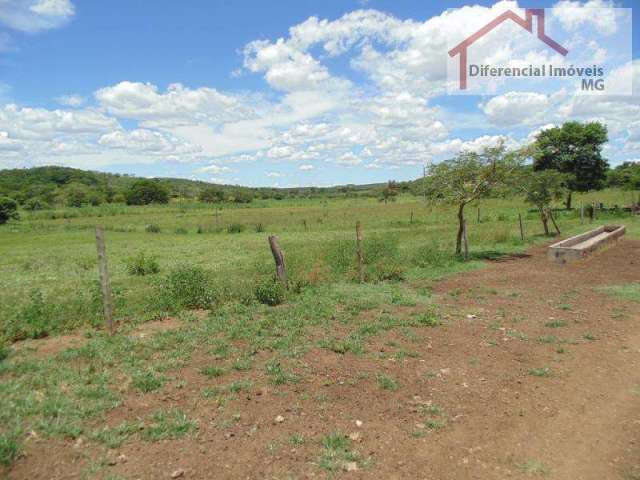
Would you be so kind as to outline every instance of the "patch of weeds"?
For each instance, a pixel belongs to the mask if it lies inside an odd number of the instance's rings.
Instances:
[[[239,233],[243,232],[246,228],[246,226],[242,224],[238,223],[231,223],[227,228],[227,232],[232,234],[235,233]]]
[[[538,343],[545,344],[550,344],[559,343],[560,341],[557,336],[549,335],[544,335],[537,338]]]
[[[253,366],[253,362],[252,359],[246,356],[244,356],[236,359],[232,365],[232,368],[237,371],[247,371],[251,370]]]
[[[101,443],[111,449],[119,448],[127,439],[144,428],[143,422],[131,422],[125,421],[113,428],[105,427],[103,429],[96,431],[91,434],[92,439]]]
[[[510,330],[507,332],[507,336],[518,339],[522,341],[526,341],[528,340],[528,336],[526,333],[515,330]]]
[[[238,393],[242,391],[245,391],[251,388],[252,384],[251,382],[247,381],[234,381],[227,385],[226,390],[232,393]]]
[[[438,314],[433,310],[429,310],[411,319],[415,322],[416,326],[436,327],[442,324],[441,320]]]
[[[350,352],[356,354],[361,354],[365,352],[362,342],[362,338],[356,334],[352,334],[341,340],[336,339],[332,337],[330,338],[325,338],[320,341],[320,345],[321,347],[332,351],[336,353],[343,354]]]
[[[184,265],[175,268],[163,279],[159,282],[156,299],[160,307],[171,310],[178,310],[182,308],[193,309],[208,309],[214,304],[214,294],[209,282],[209,278],[203,269],[195,266]]]
[[[419,358],[420,356],[421,355],[416,352],[409,351],[402,349],[399,350],[395,352],[394,351],[393,357],[397,360],[401,360],[407,358]]]
[[[160,233],[161,231],[161,229],[159,225],[155,224],[150,224],[146,226],[145,231],[148,233]]]
[[[540,368],[535,368],[528,371],[529,375],[539,377],[551,377],[552,375],[550,368],[546,367],[542,367]]]
[[[197,422],[188,418],[182,410],[177,409],[161,410],[155,412],[151,417],[151,423],[142,432],[142,439],[149,441],[156,441],[168,439],[173,439],[182,437],[193,432],[197,429]]]
[[[383,374],[376,374],[376,380],[379,387],[384,390],[397,391],[399,387],[398,383],[391,377],[387,375]]]
[[[297,433],[295,433],[290,435],[288,440],[290,445],[295,446],[293,447],[298,447],[302,446],[305,442],[305,438],[303,434]]]
[[[269,276],[262,279],[257,282],[254,289],[254,293],[256,298],[260,303],[271,306],[281,305],[286,300],[286,289],[282,282],[279,281],[273,277]]]
[[[572,310],[572,306],[569,304],[564,303],[558,305],[557,308],[564,311],[568,311]]]
[[[561,347],[557,349],[556,348],[556,353],[561,354],[567,353],[567,350],[565,348]]]
[[[358,451],[352,450],[352,444],[349,438],[344,434],[340,432],[335,432],[324,437],[321,442],[323,448],[319,463],[320,467],[330,472],[335,472],[345,468],[347,464],[354,462],[359,466],[364,464]]]
[[[523,473],[530,475],[546,475],[550,473],[550,471],[541,461],[537,460],[529,460],[519,465],[519,467]]]
[[[0,465],[9,466],[17,457],[20,451],[22,432],[16,428],[11,431],[0,433]]]
[[[219,367],[213,366],[206,366],[208,367],[203,367],[200,371],[201,374],[209,378],[216,378],[221,376],[224,375],[225,371],[224,369]]]
[[[139,252],[137,255],[127,258],[125,262],[127,273],[131,275],[143,276],[157,273],[161,270],[159,264],[154,256],[147,255],[143,252]]]
[[[267,363],[265,367],[267,375],[270,377],[270,380],[273,385],[283,385],[288,384],[297,383],[299,380],[297,376],[289,372],[287,372],[282,368],[281,364],[274,359]]]
[[[152,392],[161,388],[166,380],[164,376],[158,375],[150,370],[143,370],[135,373],[132,377],[132,383],[134,387],[144,393]]]
[[[637,302],[640,302],[640,282],[605,287],[598,289],[610,295],[629,300]]]
[[[593,341],[597,340],[597,337],[590,333],[587,333],[583,335],[584,340]]]
[[[566,321],[562,320],[553,320],[546,323],[545,322],[545,327],[552,328],[556,328],[565,327],[569,324]]]

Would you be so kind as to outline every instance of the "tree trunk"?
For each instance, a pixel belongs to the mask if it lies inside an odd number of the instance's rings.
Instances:
[[[553,215],[552,211],[549,211],[549,217],[551,220],[557,233],[557,235],[561,235],[560,229],[559,228],[553,216]]]
[[[464,215],[464,211],[465,203],[459,205],[458,216],[459,227],[456,240],[456,254],[461,254],[462,250],[462,245],[464,230],[464,222],[465,220]]]
[[[567,210],[571,210],[572,206],[572,191],[569,191],[566,200],[565,204]]]
[[[549,236],[548,219],[547,214],[545,210],[543,209],[540,210],[540,211],[542,223],[543,223],[544,231],[545,235]]]

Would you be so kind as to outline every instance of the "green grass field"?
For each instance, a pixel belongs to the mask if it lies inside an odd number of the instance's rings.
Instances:
[[[140,424],[107,431],[96,423],[106,411],[118,405],[123,393],[118,387],[124,376],[131,380],[131,388],[143,394],[161,389],[173,369],[185,364],[197,348],[205,348],[220,358],[234,359],[228,369],[242,371],[260,367],[275,386],[298,381],[289,366],[313,344],[337,352],[362,353],[364,340],[388,329],[413,327],[436,328],[441,323],[429,292],[434,281],[447,275],[482,266],[485,260],[517,252],[544,241],[540,219],[519,200],[497,199],[481,202],[479,223],[476,205],[467,209],[471,258],[466,262],[452,254],[456,227],[453,207],[425,205],[423,199],[407,196],[387,205],[370,199],[326,201],[274,202],[218,211],[201,204],[173,204],[163,207],[133,207],[109,206],[22,214],[22,220],[0,227],[0,331],[6,345],[13,341],[82,330],[87,343],[46,358],[37,357],[27,348],[3,347],[0,363],[0,463],[8,464],[17,456],[25,432],[34,431],[43,436],[74,438],[80,435],[109,446],[119,444],[138,431],[145,441],[190,434],[198,426],[179,412],[160,412]],[[107,252],[120,334],[110,338],[101,331],[101,299],[99,294],[94,227],[102,224],[107,231]],[[581,225],[578,213],[559,211],[555,214],[564,237],[606,223],[625,223],[628,237],[640,239],[640,217],[611,213],[603,214],[592,224]],[[276,234],[285,253],[290,282],[289,292],[279,291],[271,279],[274,267],[267,240],[267,235]],[[184,327],[143,338],[126,335],[138,324],[168,314],[182,319]],[[367,283],[355,283],[355,220],[364,223]],[[627,203],[623,192],[609,191],[575,196],[576,205],[597,200],[609,205]],[[401,319],[384,312],[384,305],[424,306],[422,315]],[[234,382],[201,395],[221,399],[251,386]],[[255,366],[253,356],[263,350],[273,358],[265,366]],[[224,378],[225,368],[203,368],[202,375]],[[364,324],[358,314],[378,307],[379,313]],[[519,240],[518,212],[525,220],[526,242]],[[380,389],[398,388],[393,379],[379,377]],[[210,310],[204,317],[193,310],[203,308]]]

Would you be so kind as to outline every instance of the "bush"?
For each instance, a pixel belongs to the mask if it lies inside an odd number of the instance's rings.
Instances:
[[[286,290],[284,284],[273,277],[267,277],[260,280],[256,285],[254,290],[256,298],[260,303],[272,306],[278,305],[284,302],[286,297]]]
[[[255,225],[255,232],[257,233],[261,233],[265,231],[265,228],[263,224],[261,223],[259,223]]]
[[[183,234],[188,234],[188,230],[186,228],[182,227],[179,227],[175,229],[175,233],[178,234],[185,235]]]
[[[452,255],[440,247],[438,243],[434,241],[431,245],[425,245],[421,246],[413,253],[412,260],[416,265],[422,268],[430,267],[434,266],[441,267],[453,264],[455,260]]]
[[[10,220],[19,218],[17,211],[18,206],[16,201],[10,198],[6,197],[0,197],[0,224],[5,224]]]
[[[42,338],[47,336],[53,331],[53,307],[45,302],[44,297],[40,290],[34,289],[30,294],[28,303],[18,310],[14,316],[8,321],[6,326],[7,334],[10,340],[21,340],[29,338]]]
[[[208,309],[214,304],[214,295],[210,285],[209,280],[205,271],[199,267],[184,265],[174,269],[160,282],[158,294],[161,300],[161,305],[170,310],[176,310],[181,308],[196,309]]]
[[[145,205],[155,203],[165,204],[169,202],[169,192],[161,183],[156,180],[140,179],[133,183],[129,189],[125,193],[126,203],[129,205]]]
[[[159,264],[154,256],[148,256],[143,252],[141,252],[137,255],[129,258],[125,261],[127,272],[131,275],[136,275],[141,276],[158,273],[160,270]]]
[[[161,231],[161,229],[159,225],[155,224],[149,224],[145,229],[146,232],[149,233],[160,233]]]
[[[25,210],[30,211],[34,211],[43,210],[49,207],[45,202],[38,198],[31,198],[25,202],[23,206]]]
[[[390,280],[398,280],[403,278],[405,270],[401,262],[397,239],[389,236],[367,238],[363,243],[365,271],[367,280],[377,281]],[[357,266],[355,241],[336,241],[331,245],[327,254],[327,262],[331,267],[334,273],[342,275],[346,274],[351,279],[357,279]]]
[[[227,232],[230,233],[240,233],[244,231],[246,227],[242,224],[236,223],[231,223],[227,228]]]

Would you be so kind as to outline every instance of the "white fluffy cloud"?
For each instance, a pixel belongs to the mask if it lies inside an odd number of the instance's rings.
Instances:
[[[332,21],[313,17],[293,26],[283,38],[249,42],[242,51],[244,64],[243,75],[261,74],[270,90],[257,93],[223,92],[211,86],[194,87],[175,83],[165,89],[152,84],[124,80],[97,90],[91,100],[71,94],[56,100],[67,109],[25,108],[10,104],[0,109],[0,167],[19,154],[38,163],[53,155],[85,167],[118,163],[174,161],[194,162],[194,172],[220,175],[230,171],[227,163],[258,162],[275,165],[269,174],[280,173],[280,165],[292,162],[303,173],[328,164],[369,169],[412,168],[447,157],[466,149],[475,151],[503,140],[512,147],[531,139],[528,131],[571,119],[605,119],[620,151],[632,152],[640,148],[639,97],[581,97],[564,90],[549,95],[532,91],[504,93],[479,102],[471,98],[462,109],[439,106],[439,96],[446,91],[446,54],[451,35],[466,35],[507,8],[518,9],[518,2],[503,0],[489,7],[475,5],[448,11],[429,19],[402,19],[374,10],[357,10]],[[0,1],[0,15],[11,4],[32,17],[57,18],[61,24],[73,16],[73,5],[66,0]],[[588,21],[579,15],[567,16],[575,2],[563,0],[556,5],[554,20],[569,22],[567,29]],[[501,39],[488,39],[478,45],[492,51],[495,62],[507,57],[512,46],[499,45]],[[607,82],[623,82],[631,76],[638,78],[638,61],[612,72]],[[606,54],[593,45],[584,44],[590,58]],[[605,15],[596,28],[613,28]],[[527,41],[536,42],[535,36],[518,31]],[[603,0],[589,0],[590,6],[607,5]],[[333,62],[337,56],[346,56],[346,62]],[[548,60],[543,46],[539,59]],[[135,128],[122,127],[134,122]]]
[[[67,22],[74,16],[75,10],[74,5],[68,0],[2,0],[0,3],[0,23],[12,29],[32,33],[59,27],[63,25]]]

